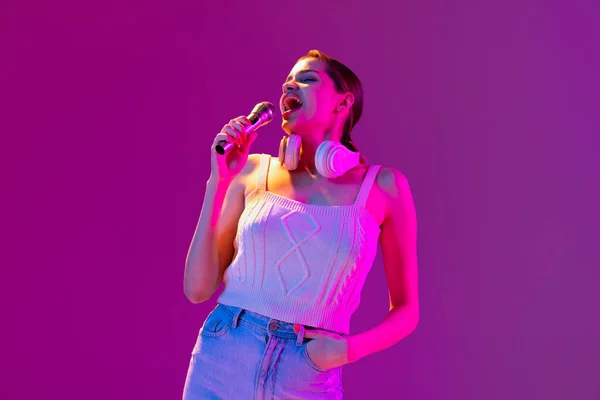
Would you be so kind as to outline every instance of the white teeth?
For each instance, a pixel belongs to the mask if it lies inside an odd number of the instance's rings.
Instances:
[[[299,108],[302,104],[301,100],[300,100],[299,96],[295,95],[289,95],[285,96],[282,102],[283,107],[284,111],[288,111],[292,109],[292,108],[288,99],[293,99],[297,103],[295,108],[293,109]]]

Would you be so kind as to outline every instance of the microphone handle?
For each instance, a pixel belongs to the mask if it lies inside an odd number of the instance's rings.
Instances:
[[[222,140],[216,145],[215,149],[218,154],[223,155],[230,152],[229,151],[235,146],[234,143],[231,143],[224,140]]]
[[[260,126],[262,122],[259,114],[252,113],[246,117],[250,120],[250,125],[246,129],[246,135],[250,134]],[[218,154],[223,155],[228,153],[236,144],[225,141],[227,140],[222,140],[214,147]]]

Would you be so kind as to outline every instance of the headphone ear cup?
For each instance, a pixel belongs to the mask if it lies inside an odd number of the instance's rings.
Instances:
[[[360,153],[351,151],[339,142],[331,141],[325,141],[318,146],[315,156],[315,165],[319,173],[326,178],[333,178],[341,176],[349,170],[353,168],[359,163],[360,157]]]
[[[289,137],[284,136],[280,144],[279,157],[281,165],[285,167],[288,170],[294,170],[298,167],[301,151],[301,137],[295,134],[290,134]]]
[[[330,158],[329,154],[333,144],[331,141],[325,141],[319,145],[315,153],[315,166],[320,175],[329,178],[333,175],[329,166],[330,162]]]
[[[285,161],[285,154],[287,146],[287,136],[284,135],[280,143],[278,157],[281,165],[283,166]]]

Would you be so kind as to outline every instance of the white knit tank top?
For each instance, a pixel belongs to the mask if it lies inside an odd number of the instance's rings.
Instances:
[[[224,289],[216,302],[243,308],[279,320],[349,334],[350,318],[359,305],[361,292],[377,251],[380,229],[375,219],[365,208],[369,192],[381,166],[370,166],[354,204],[334,206],[305,204],[267,191],[266,185],[271,155],[261,154],[257,188],[246,197],[244,210],[240,218],[234,245],[237,251],[234,258],[224,274]]]

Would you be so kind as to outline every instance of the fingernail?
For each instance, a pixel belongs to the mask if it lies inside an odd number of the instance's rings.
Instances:
[[[295,333],[298,333],[300,328],[299,329],[299,325],[298,324],[294,324],[294,329]]]

